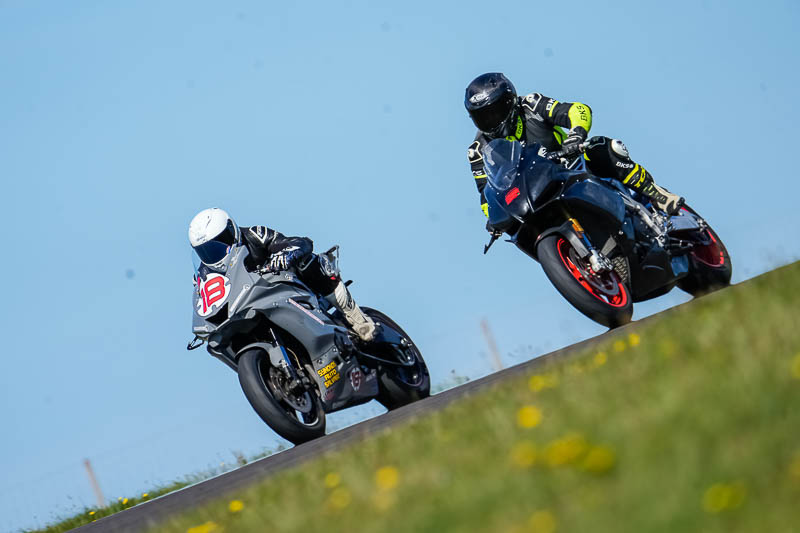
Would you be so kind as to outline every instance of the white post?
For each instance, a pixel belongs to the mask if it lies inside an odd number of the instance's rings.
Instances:
[[[89,459],[84,459],[84,465],[86,469],[89,480],[96,497],[97,501],[98,507],[105,507],[105,500],[94,473]]]
[[[481,322],[482,331],[487,343],[492,360],[496,371],[502,370],[504,367],[500,355],[487,319],[485,317]]]

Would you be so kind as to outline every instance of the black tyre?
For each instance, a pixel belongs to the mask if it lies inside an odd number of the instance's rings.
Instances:
[[[729,286],[732,274],[732,264],[727,250],[721,239],[712,228],[708,227],[705,237],[711,242],[707,245],[694,248],[689,255],[689,272],[687,276],[680,280],[678,284],[679,288],[692,295],[697,296]],[[698,214],[694,210],[685,205],[682,209],[694,214]]]
[[[547,277],[563,297],[582,313],[596,322],[611,328],[630,322],[633,309],[632,299],[628,288],[614,271],[596,274],[580,259],[572,246],[566,238],[558,234],[553,234],[542,239],[537,246],[537,256]]]
[[[409,341],[410,345],[407,350],[409,358],[407,362],[414,363],[408,366],[381,365],[377,370],[379,382],[379,393],[376,399],[388,409],[392,410],[425,398],[430,395],[430,378],[428,370],[420,351],[403,329],[399,325],[386,315],[372,308],[362,307],[364,312],[377,322],[384,324],[402,335]],[[373,355],[389,360],[398,359],[395,351],[383,353],[374,353]]]
[[[324,436],[326,423],[321,401],[313,391],[304,391],[294,394],[287,390],[287,381],[283,372],[270,364],[269,356],[263,349],[256,348],[245,351],[238,359],[238,373],[240,384],[248,401],[256,412],[266,424],[282,437],[294,444],[298,444]]]

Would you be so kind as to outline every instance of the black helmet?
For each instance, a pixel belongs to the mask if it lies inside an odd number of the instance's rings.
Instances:
[[[512,83],[501,73],[486,73],[474,79],[467,87],[465,97],[465,107],[477,128],[483,132],[493,137],[504,137],[512,134],[516,117],[516,91]]]

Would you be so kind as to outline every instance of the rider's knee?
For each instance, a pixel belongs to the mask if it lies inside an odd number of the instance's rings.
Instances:
[[[311,289],[320,294],[325,295],[332,293],[341,280],[338,270],[330,262],[325,255],[311,254],[311,257],[298,268],[301,278]]]

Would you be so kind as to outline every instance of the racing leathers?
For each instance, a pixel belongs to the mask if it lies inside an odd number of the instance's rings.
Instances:
[[[338,270],[325,255],[313,254],[313,241],[305,237],[288,237],[272,229],[262,226],[241,227],[242,243],[248,248],[249,254],[243,265],[250,271],[265,268],[275,271],[295,267],[300,279],[314,291],[322,295],[342,313],[355,332],[365,341],[370,341],[374,337],[376,328],[374,321],[360,310],[342,280]]]
[[[592,113],[590,107],[579,102],[561,102],[538,93],[532,93],[517,99],[517,122],[515,131],[505,139],[519,141],[524,144],[539,143],[548,151],[562,150],[571,154],[577,154],[580,144],[584,142],[592,125]],[[673,194],[656,184],[651,174],[642,166],[631,159],[625,146],[621,141],[605,137],[595,136],[590,139],[583,156],[589,171],[598,176],[616,178],[625,185],[649,198],[659,208],[671,214],[679,209],[684,201],[680,196]],[[493,138],[480,130],[468,150],[468,159],[480,197],[482,210],[488,217],[488,208],[483,192],[487,179],[483,158],[483,149]],[[570,129],[569,134],[562,128]]]

